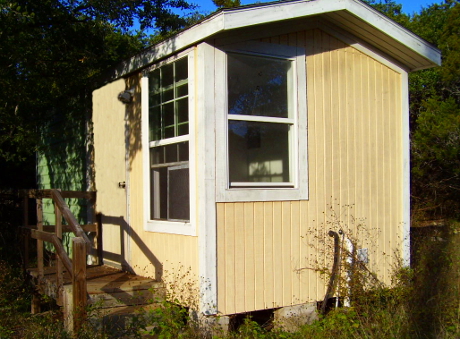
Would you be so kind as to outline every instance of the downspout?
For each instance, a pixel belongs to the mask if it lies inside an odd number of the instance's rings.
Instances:
[[[321,307],[321,311],[320,309],[321,314],[325,314],[326,310],[327,301],[334,295],[334,291],[337,283],[337,279],[340,263],[340,256],[341,254],[339,241],[339,235],[337,232],[330,230],[328,234],[330,237],[334,237],[334,259],[330,278],[327,290],[323,301]],[[340,230],[339,233],[342,234],[342,230]]]

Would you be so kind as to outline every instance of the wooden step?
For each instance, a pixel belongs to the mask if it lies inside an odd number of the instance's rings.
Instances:
[[[118,307],[130,305],[136,305],[147,304],[164,299],[165,293],[164,284],[149,278],[142,277],[107,266],[93,266],[87,268],[87,289],[89,297],[89,303],[101,307]],[[36,269],[29,269],[28,272],[32,278],[32,282],[40,294],[46,295],[56,300],[60,306],[65,306],[63,299],[60,295],[56,281],[56,267],[45,267],[44,272],[44,277],[40,278]],[[70,300],[72,289],[70,275],[64,271],[64,289],[63,293],[67,295],[65,300]]]
[[[99,333],[104,333],[109,338],[133,337],[133,333],[130,333],[130,330],[134,330],[139,331],[140,328],[144,327],[148,329],[152,328],[150,312],[156,308],[162,305],[155,303],[147,305],[128,306],[108,308],[98,309],[97,308],[88,315],[88,320],[92,327]],[[138,335],[143,333],[135,333]],[[141,337],[146,337],[145,335]]]
[[[149,278],[142,277],[107,266],[98,266],[96,267],[89,267],[87,271],[87,288],[90,308],[94,319],[99,314],[102,318],[102,322],[113,321],[123,323],[133,317],[136,309],[152,307],[156,307],[157,303],[163,301],[165,296],[165,289],[164,284]],[[62,302],[65,325],[67,329],[73,329],[72,304],[72,285],[65,278],[65,283],[63,287]],[[47,270],[46,280],[53,278],[53,274]]]
[[[87,281],[87,288],[90,299],[90,304],[97,305],[100,307],[119,307],[129,305],[138,305],[147,304],[164,299],[165,291],[164,284],[150,279],[137,276],[125,272],[121,272],[103,278]]]

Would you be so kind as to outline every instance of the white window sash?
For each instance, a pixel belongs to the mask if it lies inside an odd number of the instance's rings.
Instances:
[[[288,124],[294,125],[296,121],[295,120],[295,119],[286,118],[272,117],[267,116],[251,115],[244,115],[228,114],[228,120],[244,121],[259,122],[273,123]]]
[[[216,97],[227,98],[228,93],[227,84],[227,52],[235,52],[243,54],[254,54],[270,58],[278,58],[286,60],[292,60],[292,68],[288,71],[293,80],[289,92],[292,96],[288,101],[294,106],[289,108],[293,115],[289,118],[228,114],[228,100],[216,100],[216,112],[223,112],[216,116],[216,135],[225,137],[225,142],[218,142],[216,152],[216,202],[256,201],[279,201],[308,199],[307,131],[306,78],[305,50],[303,48],[283,45],[250,41],[252,42],[234,44],[230,46],[221,46],[217,52],[215,61],[216,69]],[[228,158],[229,153],[228,134],[228,124],[231,120],[278,123],[292,125],[289,140],[290,182],[230,182]]]
[[[163,139],[152,141],[149,142],[149,147],[151,148],[163,146],[173,144],[175,144],[188,141],[190,140],[189,134],[185,135],[171,138]]]
[[[231,182],[230,185],[232,187],[246,187],[263,188],[268,187],[266,188],[286,187],[293,187],[294,184],[291,182]]]
[[[148,69],[143,72],[142,85],[142,144],[147,146],[143,148],[143,159],[144,203],[144,227],[145,231],[196,236],[196,202],[192,197],[196,195],[195,166],[195,147],[194,136],[195,112],[193,103],[195,99],[195,65],[193,49],[189,49]],[[148,75],[151,71],[168,63],[172,63],[185,56],[188,58],[188,76],[189,92],[188,96],[189,104],[189,134],[176,137],[153,141],[149,141],[149,84]],[[150,164],[150,150],[155,147],[189,141],[189,159],[190,209],[190,221],[156,220],[150,218],[151,208],[150,172],[152,168]]]

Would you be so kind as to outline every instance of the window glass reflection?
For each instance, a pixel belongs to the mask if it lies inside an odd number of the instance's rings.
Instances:
[[[286,60],[248,55],[228,53],[228,100],[229,114],[248,115],[289,118],[289,102],[288,83],[290,74],[291,60]]]
[[[288,124],[265,123],[242,121],[229,121],[229,156],[230,182],[290,182],[289,147],[289,130],[290,128]]]

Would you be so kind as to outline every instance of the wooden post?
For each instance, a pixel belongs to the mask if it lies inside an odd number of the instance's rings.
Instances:
[[[56,253],[56,280],[58,291],[58,299],[57,301],[58,305],[62,305],[63,283],[63,266],[61,258],[57,253],[57,249],[55,249]],[[59,207],[55,203],[55,224],[56,228],[55,231],[56,236],[62,243],[62,215]]]
[[[36,291],[35,290],[32,296],[31,309],[31,314],[37,314],[41,312],[41,300],[38,292]]]
[[[73,255],[72,266],[73,270],[72,274],[73,296],[73,303],[74,331],[77,333],[86,319],[87,294],[86,277],[86,243],[84,239],[80,237],[73,238]]]
[[[44,244],[42,240],[37,240],[37,263],[38,275],[40,280],[43,279],[44,275],[44,252],[43,254],[44,247],[43,243]],[[36,199],[37,223],[37,230],[39,231],[43,231],[43,208],[42,204],[43,202],[41,198],[37,198],[39,199]]]
[[[30,233],[25,230],[22,231],[23,241],[23,261],[24,271],[28,268],[29,264],[29,234]],[[24,190],[23,193],[23,226],[29,226],[29,217],[28,212],[29,206],[28,202],[29,202],[28,192]]]
[[[96,217],[97,223],[97,229],[96,233],[97,241],[97,249],[98,263],[99,265],[103,264],[103,251],[102,232],[102,213],[97,213]]]

